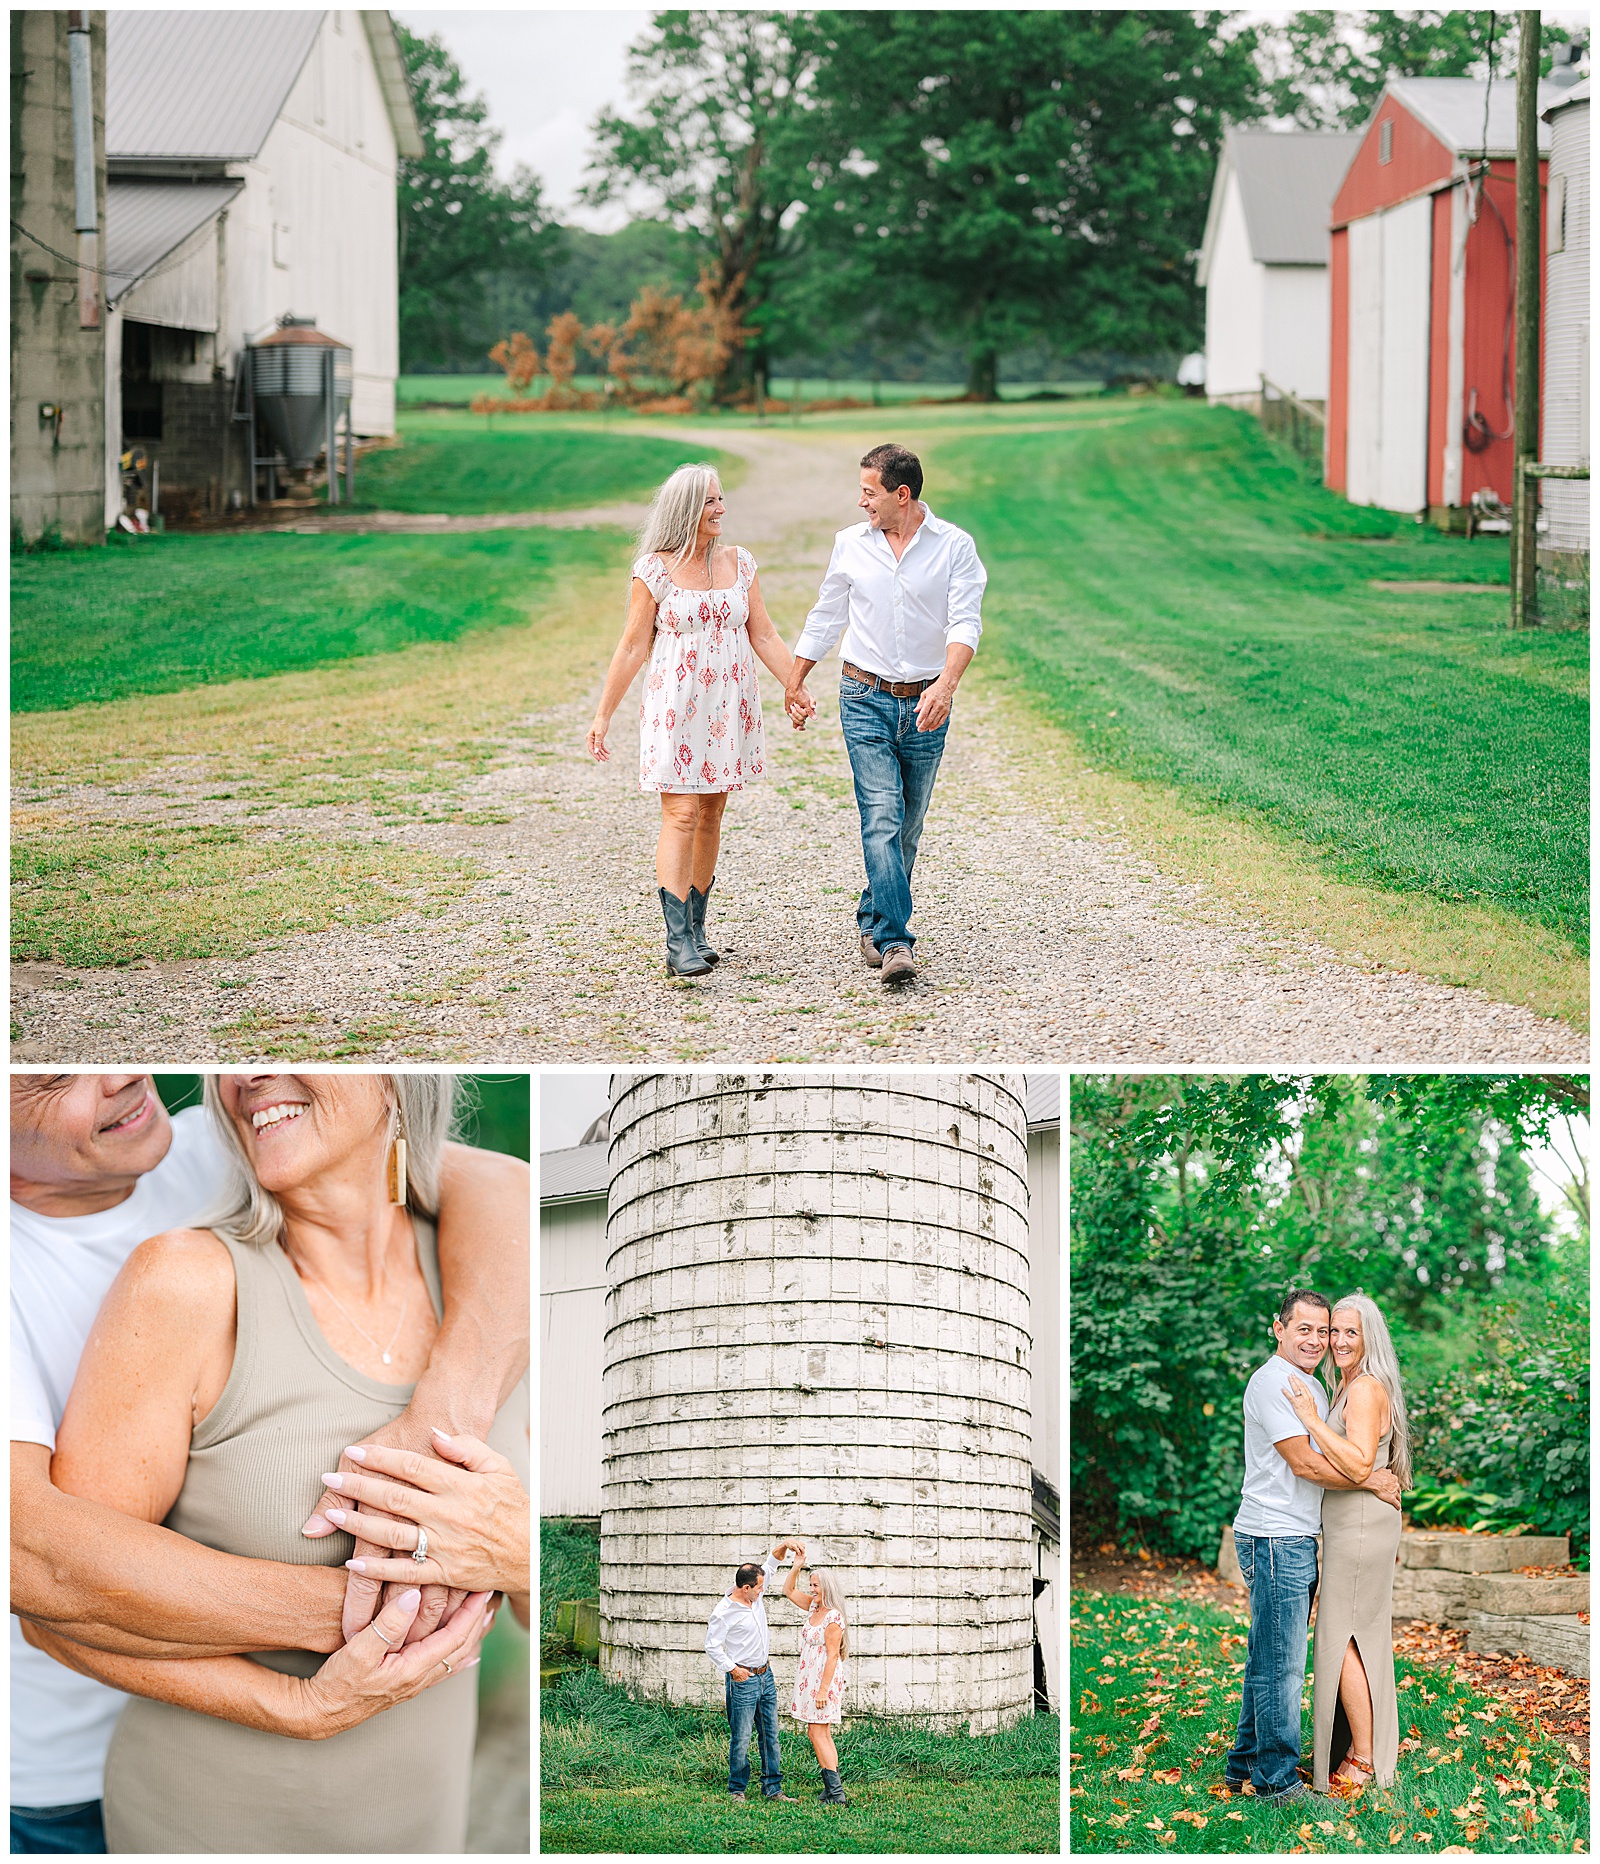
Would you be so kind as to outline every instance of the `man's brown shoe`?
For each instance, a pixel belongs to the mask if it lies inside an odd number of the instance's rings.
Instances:
[[[781,1802],[786,1803],[798,1803],[794,1797],[780,1790],[777,1794],[764,1794],[764,1799],[769,1803]]]
[[[868,935],[862,934],[860,940],[861,956],[866,965],[876,968],[882,965],[882,955],[874,943]]]
[[[903,946],[896,946],[884,953],[882,958],[881,973],[884,983],[909,983],[916,978],[916,967],[910,950]]]

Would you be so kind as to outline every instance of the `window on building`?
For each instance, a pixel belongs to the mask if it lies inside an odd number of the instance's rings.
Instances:
[[[126,320],[122,327],[121,392],[122,404],[122,433],[124,441],[160,441],[163,437],[163,386],[157,375],[159,338],[165,334],[146,324]]]

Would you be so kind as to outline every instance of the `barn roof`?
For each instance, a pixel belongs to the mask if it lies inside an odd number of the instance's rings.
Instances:
[[[237,179],[196,182],[134,179],[110,176],[106,189],[105,255],[107,299],[115,306],[138,281],[156,269],[165,258],[226,207],[245,184]]]
[[[1393,95],[1453,154],[1508,160],[1516,156],[1516,79],[1483,80],[1471,78],[1421,77],[1391,79],[1383,95]],[[1561,88],[1541,81],[1538,90],[1538,105],[1541,112],[1567,95]],[[1542,156],[1550,151],[1550,130],[1540,122],[1538,148]],[[1372,120],[1382,111],[1381,97]],[[1487,89],[1487,135],[1484,128]]]
[[[274,11],[110,11],[107,15],[106,151],[108,160],[239,162],[256,157],[283,108],[326,18],[325,10]],[[420,154],[421,144],[388,13],[362,14],[396,140],[403,154]]]
[[[1030,1074],[1025,1077],[1026,1120],[1030,1131],[1059,1126],[1061,1107],[1060,1077],[1057,1072],[1038,1074]]]
[[[609,1188],[609,1145],[605,1142],[541,1152],[539,1163],[540,1205],[592,1198],[605,1199]]]
[[[1590,101],[1590,80],[1584,79],[1576,85],[1562,89],[1552,101],[1541,104],[1541,116],[1548,121],[1558,110],[1571,105],[1582,104],[1587,105]]]
[[[1215,178],[1197,276],[1199,284],[1206,285],[1230,176],[1237,179],[1252,257],[1258,263],[1326,265],[1329,256],[1329,209],[1362,138],[1354,133],[1234,129],[1227,131]]]

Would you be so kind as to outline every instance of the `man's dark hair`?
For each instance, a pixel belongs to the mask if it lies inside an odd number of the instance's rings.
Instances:
[[[1331,1305],[1325,1296],[1316,1291],[1307,1289],[1291,1289],[1284,1297],[1277,1316],[1280,1323],[1286,1325],[1291,1321],[1295,1306],[1302,1303],[1329,1311],[1331,1318]]]
[[[735,1577],[736,1588],[744,1588],[755,1584],[762,1574],[763,1569],[760,1565],[753,1563],[744,1563],[737,1569]]]
[[[914,499],[920,498],[923,485],[923,473],[919,457],[909,449],[896,443],[883,443],[873,448],[861,458],[861,468],[877,471],[885,488],[892,491],[902,486],[908,486]]]

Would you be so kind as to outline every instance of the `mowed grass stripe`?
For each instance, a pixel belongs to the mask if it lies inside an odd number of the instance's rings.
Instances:
[[[564,586],[604,569],[618,572],[617,604],[603,631],[621,627],[628,545],[614,534],[582,531],[510,531],[432,536],[167,535],[103,550],[12,558],[12,705],[18,713],[40,712],[219,683],[287,674],[526,622],[557,601]]]
[[[1484,1852],[1552,1853],[1588,1849],[1587,1758],[1516,1721],[1501,1705],[1454,1676],[1396,1659],[1403,1750],[1393,1788],[1369,1788],[1352,1801],[1314,1795],[1287,1806],[1214,1794],[1237,1729],[1247,1618],[1215,1605],[1074,1591],[1071,1623],[1071,1841],[1074,1852],[1441,1853],[1448,1847]],[[1306,1712],[1304,1753],[1309,1750],[1310,1715]]]
[[[1496,906],[1587,944],[1587,635],[1507,630],[1500,604],[1479,594],[1377,590],[1376,581],[1477,582],[1506,575],[1504,545],[1449,538],[1334,498],[1268,445],[1252,420],[1232,412],[1160,402],[1119,423],[980,437],[932,450],[936,475],[954,486],[937,507],[974,531],[991,572],[987,609],[995,643],[1047,716],[1068,728],[1099,767],[1170,784],[1312,847],[1331,874],[1348,881]]]

